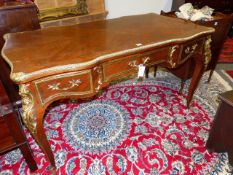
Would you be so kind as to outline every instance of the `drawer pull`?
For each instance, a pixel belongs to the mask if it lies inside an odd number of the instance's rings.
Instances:
[[[147,64],[151,59],[150,57],[144,57],[143,59],[142,57],[143,64]]]
[[[129,66],[134,68],[138,67],[137,61],[135,60],[131,61],[128,63]]]
[[[175,63],[173,56],[174,58],[174,54],[179,47],[180,46],[176,45],[172,47],[171,46],[168,60],[168,62],[171,66],[173,69],[176,65],[176,61]]]
[[[188,54],[192,54],[196,49],[198,45],[197,44],[193,44],[195,45],[192,45],[192,47],[188,47],[185,49],[185,53]]]

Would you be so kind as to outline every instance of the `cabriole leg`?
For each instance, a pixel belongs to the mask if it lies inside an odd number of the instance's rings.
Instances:
[[[35,103],[33,95],[29,89],[30,84],[21,84],[19,89],[22,100],[23,113],[22,117],[25,125],[29,130],[32,135],[42,150],[48,159],[52,167],[52,173],[54,173],[56,168],[55,163],[54,156],[53,154],[44,129],[43,124],[43,119],[45,108],[40,106],[41,105],[35,105]]]

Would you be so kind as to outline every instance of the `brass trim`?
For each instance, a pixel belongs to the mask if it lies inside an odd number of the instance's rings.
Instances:
[[[199,44],[194,44],[190,47],[188,47],[185,49],[185,53],[188,54],[192,54],[196,49],[198,45]]]
[[[187,57],[182,58],[183,51],[184,53],[186,48],[185,47],[190,44],[190,45],[194,46],[193,45],[197,44],[201,45],[200,44],[202,45],[201,47],[203,47],[203,41],[204,38],[202,38],[189,42],[186,44],[181,45],[180,49],[181,47],[181,49],[179,57],[178,65],[182,64],[183,63],[192,56],[192,54],[196,52],[197,51],[199,50],[196,50],[196,47],[195,50],[193,52],[188,55],[185,56]],[[198,45],[197,46],[198,48]]]
[[[94,67],[94,72],[95,70],[98,74],[98,85],[95,89],[95,92],[98,93],[99,93],[102,87],[103,81],[103,70],[102,66],[98,66]]]
[[[72,64],[64,65],[60,66],[56,66],[36,71],[29,73],[23,73],[20,78],[21,79],[11,79],[16,82],[20,82],[24,81],[25,82],[29,81],[35,77],[39,76],[43,76],[44,74],[51,73],[51,72],[54,74],[67,71],[76,71],[81,68],[85,66],[90,66],[106,60],[110,58],[121,56],[132,53],[137,52],[156,47],[160,46],[177,42],[184,42],[200,36],[206,34],[210,34],[214,32],[214,29],[211,28],[207,31],[198,33],[194,35],[184,38],[179,38],[168,40],[146,45],[121,51],[103,55],[98,57],[97,58],[90,61],[84,63]],[[9,60],[7,62],[11,65],[11,69],[12,69],[11,73],[11,77],[14,77],[17,72],[15,74],[13,71],[13,65],[4,53],[4,49],[6,46],[6,42],[2,50],[2,55],[5,60]]]
[[[57,75],[49,76],[51,77],[44,78],[34,81],[34,84],[36,88],[38,96],[40,100],[40,103],[43,105],[47,103],[53,99],[60,96],[62,97],[72,95],[70,96],[77,95],[85,95],[93,93],[93,81],[92,76],[90,68],[89,70],[87,70],[76,72],[65,73]],[[40,90],[38,86],[38,84],[46,82],[51,80],[55,80],[63,78],[71,77],[79,75],[82,75],[85,74],[89,75],[90,81],[90,89],[89,91],[77,92],[63,92],[57,93],[48,97],[44,99],[41,96]]]
[[[19,73],[14,73],[10,74],[10,77],[13,81],[18,82],[23,81],[24,76],[26,76],[26,74],[22,72],[17,72]]]
[[[184,61],[185,61],[193,55],[193,53],[197,52],[196,51],[197,46],[198,48],[198,44],[196,43],[191,46],[186,47],[184,51],[185,53],[186,54],[187,54],[185,58],[181,60]]]
[[[207,68],[208,64],[210,61],[212,56],[211,51],[211,44],[210,44],[212,41],[211,36],[207,36],[207,39],[205,41],[204,50],[204,54],[205,58],[204,62],[205,70]]]
[[[142,58],[143,65],[146,65],[151,59],[151,57],[149,56],[145,56],[147,57]]]
[[[170,51],[168,59],[168,61],[167,61],[171,66],[173,69],[175,67],[177,63],[175,62],[173,62],[174,57],[173,59],[174,52],[178,49],[176,48],[179,48],[179,45],[175,45],[171,47],[170,46]]]

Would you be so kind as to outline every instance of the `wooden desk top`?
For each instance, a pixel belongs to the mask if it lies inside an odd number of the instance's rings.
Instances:
[[[123,17],[115,19],[94,22],[70,26],[54,27],[28,32],[24,32],[5,35],[6,42],[2,51],[3,58],[8,62],[12,69],[11,77],[21,75],[21,78],[14,81],[23,82],[30,81],[39,77],[43,77],[54,74],[84,69],[104,60],[123,55],[140,52],[141,51],[174,43],[181,43],[194,38],[214,32],[214,29],[196,25],[191,22],[186,21],[153,14],[145,14],[147,15],[142,15]],[[140,47],[136,45],[140,43]]]

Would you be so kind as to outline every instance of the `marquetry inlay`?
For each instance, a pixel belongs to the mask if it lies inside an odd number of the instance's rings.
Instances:
[[[185,53],[188,54],[192,54],[196,49],[198,45],[196,44],[192,45],[191,47],[187,47],[185,50]]]
[[[48,102],[58,97],[62,97],[71,96],[75,95],[80,96],[93,93],[93,82],[91,70],[86,70],[84,71],[80,71],[61,74],[48,77],[37,80],[34,82],[41,104],[43,105]]]
[[[61,83],[50,84],[52,85],[49,84],[48,87],[49,90],[60,90],[65,91],[71,89],[76,86],[77,87],[83,82],[79,79],[75,80],[76,79],[73,79],[68,82],[69,86],[64,88],[62,88],[60,87]]]

